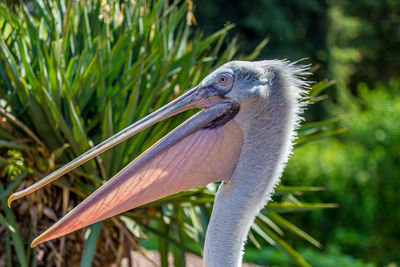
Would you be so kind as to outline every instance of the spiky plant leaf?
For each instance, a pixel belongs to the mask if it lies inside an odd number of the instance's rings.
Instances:
[[[234,25],[228,25],[210,36],[205,36],[191,23],[192,11],[188,1],[97,1],[35,0],[9,5],[4,0],[0,0],[0,107],[1,114],[0,133],[0,171],[2,175],[0,196],[5,220],[0,219],[0,223],[15,230],[1,237],[0,250],[4,250],[7,262],[24,266],[35,264],[59,264],[72,265],[77,263],[98,265],[108,261],[119,263],[123,255],[127,254],[124,248],[127,239],[132,246],[142,238],[156,235],[162,265],[167,266],[168,251],[172,251],[175,266],[184,266],[184,252],[200,255],[217,185],[195,189],[162,199],[126,213],[118,220],[108,220],[103,223],[105,231],[99,232],[100,224],[91,227],[93,231],[85,240],[85,230],[47,243],[30,252],[29,245],[32,238],[54,223],[53,216],[60,217],[143,151],[193,113],[188,112],[159,123],[90,161],[62,179],[8,208],[4,201],[9,192],[23,188],[76,157],[89,148],[160,107],[197,83],[216,67],[234,58],[254,60],[268,41],[262,42],[251,55],[238,57],[236,39],[226,44],[226,34]],[[315,240],[277,215],[278,212],[292,212],[331,207],[327,204],[311,203],[283,202],[269,204],[259,217],[262,227],[255,225],[258,234],[286,252],[299,264],[306,265],[304,261],[280,236],[285,228],[315,244]],[[305,124],[300,130],[299,145],[339,132],[332,127],[334,119],[322,122]],[[311,187],[281,187],[276,188],[279,194],[295,196],[303,192],[319,190]],[[322,82],[313,86],[311,101],[321,101],[321,93],[330,83]],[[23,159],[23,170],[7,152],[11,150],[19,151]],[[251,240],[257,245],[256,235],[251,233]],[[92,258],[98,241],[102,243]],[[41,253],[47,256],[38,259],[34,256]]]

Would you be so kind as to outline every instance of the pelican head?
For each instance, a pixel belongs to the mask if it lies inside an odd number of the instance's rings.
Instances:
[[[202,110],[183,123],[152,146],[51,227],[32,242],[32,246],[64,235],[88,225],[169,195],[213,182],[222,181],[216,197],[210,222],[207,230],[204,257],[204,266],[240,266],[243,248],[249,229],[256,215],[269,199],[279,179],[292,148],[292,144],[302,105],[301,99],[305,92],[306,82],[301,79],[308,67],[280,60],[268,60],[255,62],[235,61],[224,64],[206,77],[200,84],[173,101],[123,130],[36,183],[30,187],[10,196],[9,203],[40,188],[99,154],[142,130],[159,121],[189,109],[197,108]]]

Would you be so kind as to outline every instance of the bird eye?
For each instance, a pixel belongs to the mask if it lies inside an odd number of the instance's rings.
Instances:
[[[222,92],[225,94],[229,92],[231,90],[234,83],[234,76],[230,73],[224,72],[226,73],[220,73],[215,79],[212,86],[221,92]]]
[[[226,84],[228,80],[228,79],[225,75],[221,75],[220,77],[219,75],[218,83],[222,85]]]
[[[217,83],[220,85],[225,86],[229,84],[231,79],[230,78],[227,74],[223,74],[219,75],[217,79]]]

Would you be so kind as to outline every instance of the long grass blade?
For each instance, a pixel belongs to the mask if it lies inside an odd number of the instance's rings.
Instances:
[[[96,249],[97,243],[98,240],[101,232],[102,222],[98,222],[88,227],[86,234],[87,236],[85,243],[80,265],[82,267],[87,267],[92,266],[92,263]]]

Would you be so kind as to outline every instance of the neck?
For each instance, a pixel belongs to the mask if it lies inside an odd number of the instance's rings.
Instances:
[[[241,111],[235,118],[243,130],[244,141],[238,164],[230,180],[226,183],[222,183],[216,196],[212,214],[207,231],[204,252],[204,267],[222,266],[236,267],[241,265],[244,246],[250,227],[259,211],[269,200],[274,188],[278,183],[285,164],[291,150],[297,118],[298,108],[290,103],[278,102],[274,107],[274,102],[265,104],[258,100],[253,99],[247,105],[241,106]]]

